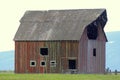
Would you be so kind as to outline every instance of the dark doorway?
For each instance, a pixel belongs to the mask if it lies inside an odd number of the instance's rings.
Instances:
[[[76,69],[76,60],[69,60],[69,69]]]

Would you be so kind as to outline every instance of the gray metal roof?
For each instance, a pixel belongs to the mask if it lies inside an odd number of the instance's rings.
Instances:
[[[50,40],[80,40],[81,34],[82,36],[83,31],[87,25],[88,25],[99,18],[103,12],[107,12],[106,11],[105,9],[77,9],[75,10],[56,10],[40,11],[26,11],[26,12],[23,17],[22,17],[20,21],[21,23],[16,34],[14,38],[15,41],[33,41]]]

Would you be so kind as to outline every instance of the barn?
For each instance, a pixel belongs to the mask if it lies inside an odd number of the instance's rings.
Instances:
[[[21,19],[20,21],[20,25],[16,33],[14,38],[15,44],[15,73],[96,73],[100,74],[105,72],[105,47],[107,40],[104,30],[104,27],[107,21],[107,18],[106,9],[73,9],[69,10],[57,10],[37,11],[26,11],[24,15]]]

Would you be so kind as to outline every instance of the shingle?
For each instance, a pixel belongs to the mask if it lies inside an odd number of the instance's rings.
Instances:
[[[104,13],[106,14],[106,10],[104,9],[77,9],[75,10],[57,10],[41,11],[26,11],[25,15],[22,17],[20,21],[21,23],[17,32],[14,38],[15,41],[33,41],[50,40],[79,40],[86,26],[87,26],[96,20]]]

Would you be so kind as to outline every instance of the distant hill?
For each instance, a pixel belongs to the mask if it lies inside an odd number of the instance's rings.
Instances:
[[[113,71],[116,69],[120,71],[120,37],[119,39],[120,35],[120,31],[116,32],[108,32],[106,33],[108,40],[108,42],[106,44],[106,68],[108,68],[108,67]],[[14,51],[13,50],[11,51],[0,52],[0,70],[14,70]]]
[[[14,70],[14,51],[13,50],[11,51],[0,52],[0,70]]]
[[[108,41],[106,45],[106,67],[108,67],[113,71],[116,69],[120,71],[120,31],[116,32],[108,32],[106,33],[108,40]]]

